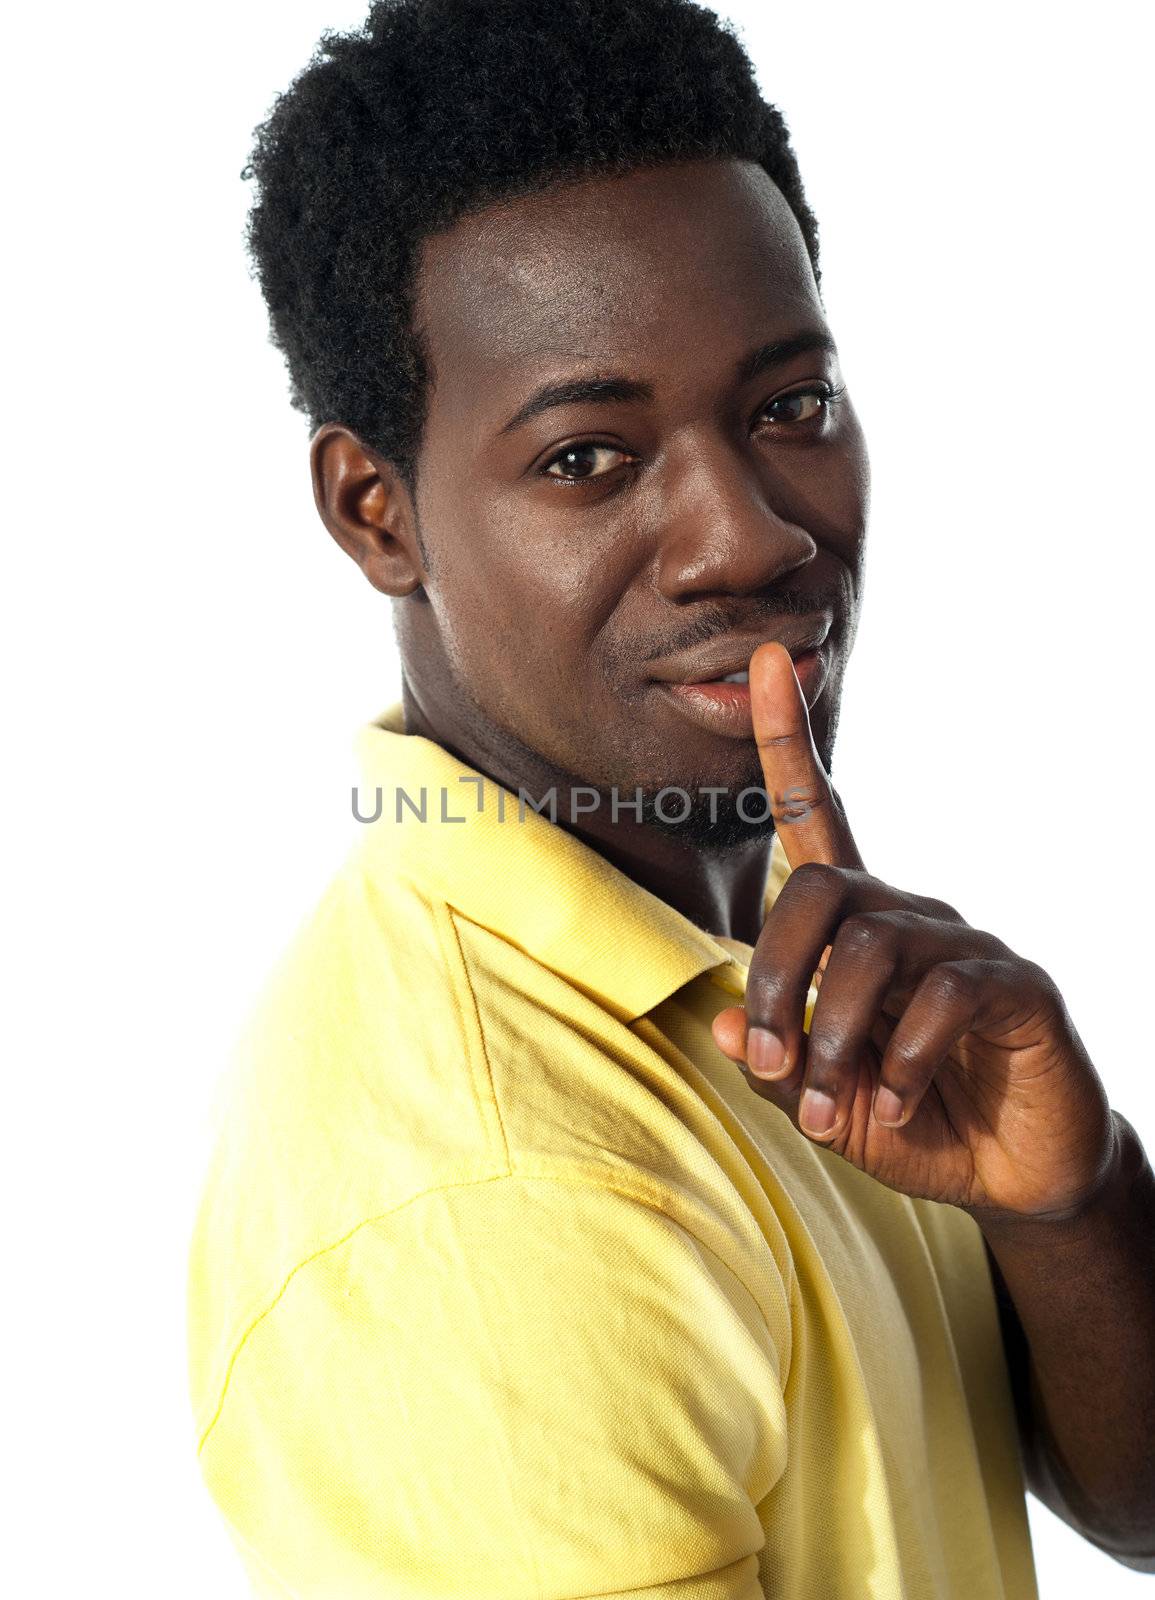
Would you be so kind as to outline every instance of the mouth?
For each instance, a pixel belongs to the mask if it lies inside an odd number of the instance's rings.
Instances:
[[[740,670],[720,678],[688,682],[656,682],[655,687],[686,718],[711,732],[734,738],[752,739],[754,732],[748,670]],[[825,684],[830,664],[822,648],[813,648],[793,657],[794,668],[808,706],[812,709]]]
[[[761,637],[738,641],[717,641],[711,649],[680,661],[671,661],[661,674],[654,673],[654,687],[682,716],[713,733],[748,740],[754,737],[748,663],[758,645],[767,641]],[[827,615],[800,622],[793,636],[778,639],[790,653],[808,708],[812,709],[825,685],[830,670],[830,655],[825,646],[833,621]]]

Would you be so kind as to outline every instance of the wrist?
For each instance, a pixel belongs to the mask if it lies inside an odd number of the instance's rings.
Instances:
[[[1011,1241],[1076,1234],[1118,1215],[1120,1208],[1126,1208],[1137,1176],[1147,1166],[1145,1152],[1134,1128],[1118,1111],[1110,1110],[1108,1114],[1108,1134],[1095,1178],[1064,1205],[1038,1213],[1009,1213],[981,1207],[966,1208],[990,1243],[1002,1238]]]

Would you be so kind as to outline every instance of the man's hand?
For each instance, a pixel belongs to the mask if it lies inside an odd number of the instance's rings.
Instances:
[[[986,1225],[1014,1219],[1058,1219],[1080,1210],[1112,1175],[1117,1163],[1117,1132],[1104,1089],[1050,976],[993,935],[977,930],[944,902],[901,891],[868,874],[812,737],[806,703],[787,650],[771,642],[754,651],[749,672],[755,736],[779,835],[792,870],[764,924],[752,958],[744,1007],[727,1007],[714,1021],[715,1042],[733,1060],[749,1064],[750,1086],[787,1112],[802,1131],[894,1190],[962,1207]],[[802,1024],[810,982],[821,985],[807,1036]]]

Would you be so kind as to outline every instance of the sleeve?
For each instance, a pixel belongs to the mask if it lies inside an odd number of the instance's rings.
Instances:
[[[765,1541],[756,1508],[782,1474],[786,1449],[783,1354],[789,1357],[788,1294],[772,1261],[757,1301],[716,1254],[663,1211],[600,1184],[510,1176],[433,1191],[383,1218],[373,1219],[300,1266],[237,1347],[219,1408],[201,1443],[201,1471],[260,1594],[310,1600],[583,1600],[628,1593],[632,1600],[762,1600],[757,1556]]]

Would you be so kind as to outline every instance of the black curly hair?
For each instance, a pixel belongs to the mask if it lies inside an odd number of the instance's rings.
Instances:
[[[491,202],[580,178],[686,159],[735,158],[759,162],[783,194],[799,225],[818,281],[818,240],[784,119],[759,93],[750,61],[728,22],[689,0],[471,0],[376,0],[361,28],[346,34],[325,31],[311,60],[260,125],[244,178],[257,181],[246,241],[270,314],[272,341],[287,358],[293,403],[313,426],[339,421],[385,458],[414,486],[431,372],[427,348],[412,315],[416,264],[423,239]]]

